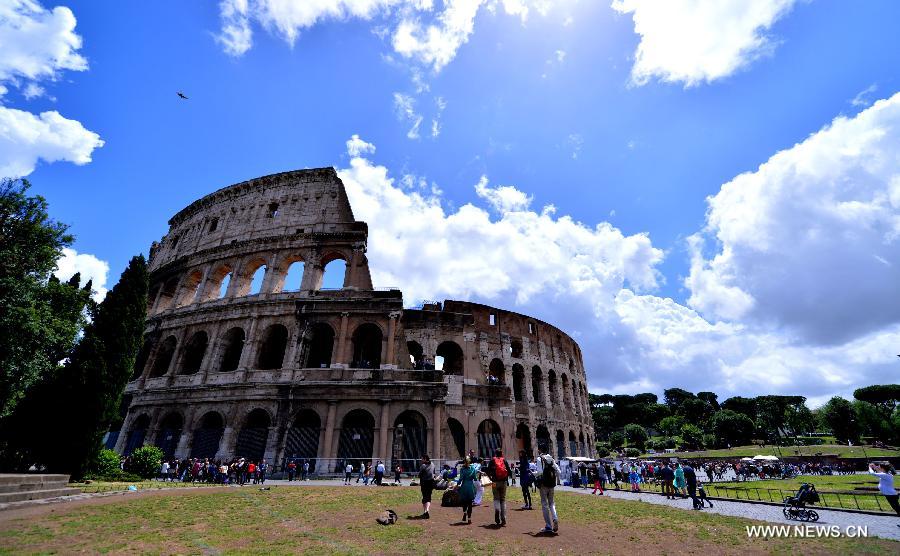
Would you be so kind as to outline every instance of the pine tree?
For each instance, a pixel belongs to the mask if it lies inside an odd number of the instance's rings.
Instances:
[[[130,378],[135,360],[142,341],[145,322],[149,276],[145,259],[141,256],[133,257],[119,280],[96,310],[91,323],[85,328],[83,338],[76,347],[48,396],[59,406],[54,414],[64,417],[47,433],[54,441],[45,443],[50,452],[41,458],[50,469],[70,473],[75,477],[82,476],[99,451],[103,434],[117,417],[123,391]]]

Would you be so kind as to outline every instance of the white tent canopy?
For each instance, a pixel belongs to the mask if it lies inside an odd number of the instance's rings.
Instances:
[[[753,460],[760,461],[777,461],[780,459],[779,458],[773,455],[758,455],[753,458]]]

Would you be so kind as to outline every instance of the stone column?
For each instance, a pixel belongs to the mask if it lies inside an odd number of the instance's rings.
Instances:
[[[174,454],[176,458],[182,459],[190,456],[190,449],[192,445],[193,428],[188,428],[186,421],[185,427],[182,430],[181,435]]]
[[[242,271],[242,267],[241,262],[237,262],[232,268],[231,274],[224,298],[232,298],[236,296],[241,282],[239,276]]]
[[[210,370],[218,360],[221,349],[222,340],[219,336],[223,325],[219,321],[213,328],[208,347],[198,373],[202,375],[201,383],[206,384]]]
[[[255,354],[256,350],[255,347],[257,344],[256,333],[258,326],[258,318],[252,318],[249,330],[246,336],[237,370],[244,373],[242,381],[246,381],[248,374],[248,369],[252,364],[252,358]]]
[[[329,400],[326,417],[324,437],[324,443],[319,448],[320,457],[328,459],[332,459],[336,457],[336,450],[333,445],[337,400]]]
[[[379,430],[378,453],[374,454],[387,464],[390,455],[391,455],[388,449],[389,443],[388,435],[389,433],[389,413],[390,405],[389,400],[380,400],[381,412],[379,424]]]
[[[164,376],[166,376],[168,385],[171,386],[174,382],[176,371],[184,352],[184,342],[186,334],[185,329],[182,329],[175,334],[176,338],[176,348],[170,361],[169,366]]]
[[[395,360],[395,339],[398,317],[399,319],[401,313],[397,311],[389,313],[388,333],[387,337],[386,356],[380,368],[399,368]]]
[[[442,442],[441,433],[443,421],[442,414],[442,406],[441,402],[433,402],[432,435],[431,443],[432,445],[431,454],[432,459],[439,460],[443,458],[442,449]]]
[[[350,362],[347,353],[347,344],[349,343],[348,332],[348,328],[349,312],[342,312],[337,341],[337,357],[335,363],[332,364],[332,367],[348,368]]]

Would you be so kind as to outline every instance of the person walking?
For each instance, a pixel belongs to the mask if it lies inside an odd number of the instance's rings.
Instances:
[[[671,499],[674,498],[674,489],[673,485],[674,477],[674,472],[668,463],[662,466],[660,472],[660,476],[663,482],[662,490],[667,499]]]
[[[696,493],[697,487],[697,477],[694,469],[688,464],[683,467],[683,472],[686,484],[687,492],[692,501],[693,509],[696,510],[702,510],[703,504],[697,497]]]
[[[476,485],[476,492],[475,497],[473,501],[473,506],[480,506],[483,499],[484,489],[484,485],[481,480],[482,470],[483,466],[481,461],[476,459],[477,460],[472,460],[472,466],[475,470],[477,475]]]
[[[401,476],[402,472],[402,468],[400,464],[398,463],[395,468],[394,471],[394,484],[398,485],[402,484]]]
[[[685,497],[684,490],[686,485],[684,473],[680,463],[676,463],[675,465],[673,486],[678,496]]]
[[[457,488],[463,512],[462,523],[471,523],[472,506],[476,493],[476,482],[478,473],[475,469],[471,457],[467,456],[458,476]]]
[[[522,507],[523,510],[532,510],[531,486],[533,481],[533,476],[530,470],[529,461],[524,450],[520,450],[519,455],[520,484],[523,496],[524,504]]]
[[[893,468],[880,464],[873,463],[869,465],[869,473],[878,478],[879,482],[879,491],[886,499],[895,512],[900,516],[900,503],[898,503],[898,493],[893,484]],[[900,522],[896,525],[900,528]]]
[[[709,507],[712,508],[713,506],[712,502],[708,498],[704,487],[702,482],[698,480],[697,484],[698,494],[698,498],[700,501],[700,508],[702,509],[704,506],[704,502],[709,504]]]
[[[309,461],[304,460],[304,461],[302,465],[302,479],[300,480],[306,481],[310,480],[308,479],[309,475],[310,465]]]
[[[434,479],[435,471],[434,465],[431,461],[429,456],[426,453],[422,458],[418,476],[422,498],[421,498],[423,510],[421,518],[430,519],[430,507],[435,483]]]
[[[510,477],[512,474],[510,464],[503,456],[503,452],[501,448],[497,448],[494,452],[494,456],[488,463],[486,472],[492,483],[492,496],[494,501],[495,517],[495,524],[502,527],[506,526],[507,522],[507,514],[506,495]]]
[[[295,462],[292,460],[287,464],[288,480],[289,482],[294,480],[296,472],[297,466]]]
[[[265,459],[260,461],[257,467],[257,473],[259,484],[264,484],[268,470],[268,465]]]
[[[594,487],[592,494],[598,494],[599,489],[599,495],[604,495],[605,477],[605,472],[602,465],[598,465],[594,463],[591,468],[591,473],[593,481]]]
[[[380,460],[378,460],[375,469],[375,477],[374,484],[381,486],[382,482],[385,472],[385,467],[384,463]]]
[[[352,463],[348,462],[347,463],[345,467],[345,474],[344,483],[345,485],[349,485],[352,478],[353,471],[353,467]]]
[[[541,501],[543,517],[545,522],[545,527],[539,532],[544,533],[557,533],[559,525],[557,512],[555,507],[554,494],[556,485],[561,474],[560,468],[550,454],[544,454],[539,457],[542,467],[539,480],[539,489]]]

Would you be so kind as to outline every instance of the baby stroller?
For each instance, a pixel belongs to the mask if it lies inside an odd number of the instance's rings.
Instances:
[[[784,499],[783,513],[786,518],[790,520],[797,520],[809,522],[816,522],[819,518],[818,513],[811,509],[806,508],[807,504],[812,504],[819,502],[820,498],[813,484],[803,483],[798,490],[796,495],[792,497],[788,497]]]

